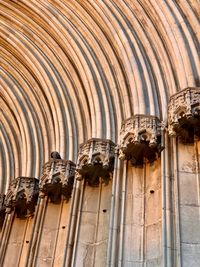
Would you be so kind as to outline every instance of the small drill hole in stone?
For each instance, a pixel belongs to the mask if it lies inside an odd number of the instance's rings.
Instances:
[[[103,209],[103,212],[106,213],[108,211],[105,209]]]
[[[153,194],[154,192],[154,190],[150,190],[150,193]]]
[[[29,242],[27,239],[26,243],[28,244]]]
[[[67,227],[63,226],[62,225],[62,229],[65,229]]]

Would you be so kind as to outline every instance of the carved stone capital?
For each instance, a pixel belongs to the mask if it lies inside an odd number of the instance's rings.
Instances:
[[[5,212],[6,208],[5,207],[5,202],[4,204],[5,200],[5,195],[4,194],[0,194],[0,230],[2,228],[5,217]]]
[[[162,125],[160,121],[157,117],[153,116],[139,115],[135,115],[128,119],[123,122],[120,133],[119,157],[120,159],[124,160],[126,159],[131,161],[132,165],[136,166],[137,165],[142,165],[145,159],[152,163],[156,158],[158,154],[162,151],[161,142],[161,133]]]
[[[52,158],[51,160],[44,165],[42,175],[40,179],[40,197],[47,196],[50,198],[51,202],[55,203],[59,203],[61,200],[61,196],[63,195],[67,201],[70,199],[73,187],[75,171],[75,164],[72,162],[68,160],[68,161],[65,160]]]
[[[99,184],[100,178],[102,178],[103,182],[106,184],[108,184],[113,171],[114,165],[115,145],[112,141],[104,139],[102,139],[92,138],[85,143],[81,145],[80,146],[77,163],[77,176],[86,179],[88,185],[93,186],[98,186]]]
[[[9,212],[14,209],[17,215],[17,217],[21,218],[25,218],[27,216],[33,215],[33,214],[35,210],[35,206],[37,203],[38,196],[39,192],[39,180],[35,178],[25,177],[18,177],[11,181],[8,191],[6,195],[4,205],[5,203],[6,211]]]
[[[168,108],[168,123],[169,135],[175,135],[180,137],[183,142],[193,142],[194,138],[194,134],[200,137],[200,86],[195,88],[187,88],[179,92],[172,96],[171,96]]]

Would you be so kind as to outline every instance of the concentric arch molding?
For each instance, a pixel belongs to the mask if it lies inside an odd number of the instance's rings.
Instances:
[[[85,143],[80,146],[77,163],[76,172],[77,176],[76,176],[79,180],[84,178],[89,186],[98,186],[101,178],[105,184],[108,184],[110,179],[111,179],[114,166],[114,162],[115,144],[110,140],[104,139],[92,138]]]
[[[160,120],[155,116],[138,115],[134,115],[128,119],[123,122],[120,133],[119,157],[119,159],[125,159],[130,160],[133,166],[142,165],[145,159],[150,163],[154,161],[160,153],[163,148],[161,145],[161,133],[162,125]]]

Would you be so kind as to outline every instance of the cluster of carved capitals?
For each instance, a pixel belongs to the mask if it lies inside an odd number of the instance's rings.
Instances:
[[[133,166],[142,165],[146,158],[149,162],[153,162],[161,151],[162,150],[161,143],[161,129],[162,125],[160,121],[157,117],[153,116],[139,115],[135,115],[128,119],[123,122],[120,133],[119,157],[121,159],[125,159],[130,160]]]
[[[93,138],[89,140],[85,143],[80,146],[78,158],[77,162],[76,175],[77,179],[85,179],[90,186],[98,186],[101,178],[105,184],[108,184],[113,172],[114,164],[115,145],[111,140]]]
[[[197,88],[187,88],[179,92],[172,96],[171,96],[168,109],[168,129],[170,135],[176,135],[182,138],[182,142],[189,142],[193,141],[194,134],[200,137],[200,88],[196,87]]]
[[[14,209],[16,213],[18,218],[25,218],[25,217],[33,215],[37,201],[39,193],[39,180],[35,178],[25,177],[18,177],[11,181],[8,191],[5,197],[3,205],[6,209],[6,212],[10,212]]]
[[[71,161],[67,160],[63,160],[59,157],[52,157],[49,162],[46,163],[43,168],[43,172],[41,177],[40,180],[40,197],[48,196],[53,203],[59,203],[61,200],[61,196],[63,196],[66,200],[67,201],[70,199],[73,187],[75,171],[75,164]]]

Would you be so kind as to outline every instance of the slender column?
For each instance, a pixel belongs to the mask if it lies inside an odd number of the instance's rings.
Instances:
[[[75,265],[75,261],[77,252],[77,248],[79,232],[80,228],[81,214],[82,207],[84,194],[84,190],[86,185],[86,182],[85,181],[81,181],[80,194],[80,198],[78,207],[78,211],[76,227],[76,231],[74,241],[74,246],[72,258],[72,262],[71,266],[74,266]]]
[[[177,267],[181,267],[182,266],[181,257],[181,249],[180,225],[180,215],[179,204],[180,206],[179,199],[179,182],[178,165],[177,152],[178,142],[175,136],[172,137],[173,151],[173,164],[174,182],[174,192],[175,218],[174,217],[175,221],[175,243],[176,251],[175,249],[176,261],[176,265]]]
[[[119,267],[123,267],[123,256],[124,232],[125,214],[126,192],[127,174],[128,161],[126,160],[124,160],[123,165],[123,174],[121,198],[121,215],[120,228],[119,245],[119,256],[118,265]]]
[[[108,246],[107,261],[106,266],[109,267],[111,264],[111,254],[112,248],[114,245],[112,242],[114,229],[113,227],[115,215],[116,215],[116,208],[118,209],[120,207],[116,207],[116,189],[117,183],[116,184],[117,178],[116,180],[119,171],[121,171],[118,168],[119,163],[118,152],[118,147],[115,151],[115,162],[113,176],[112,190],[111,205],[110,220],[109,229]]]
[[[164,145],[165,149],[161,154],[161,171],[162,199],[162,236],[163,258],[163,264],[161,264],[165,267],[171,267],[172,265],[172,256],[171,249],[172,251],[171,236],[172,227],[171,224],[171,212],[172,214],[171,207],[171,178],[170,169],[171,167],[169,163],[169,145],[168,134],[163,129],[162,133],[163,147]]]
[[[74,202],[72,208],[70,217],[71,217],[69,228],[69,234],[68,232],[69,238],[68,236],[67,252],[66,256],[65,267],[70,267],[71,265],[72,258],[74,245],[74,241],[76,229],[77,218],[79,202],[81,190],[81,180],[77,180],[76,178],[76,183],[74,195]]]
[[[38,203],[34,220],[32,234],[30,240],[29,250],[27,254],[26,267],[32,267],[36,263],[36,259],[38,251],[39,241],[41,237],[40,234],[43,226],[44,218],[47,202],[47,197],[43,197],[45,196],[43,195],[40,197],[39,198]]]

